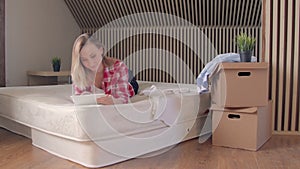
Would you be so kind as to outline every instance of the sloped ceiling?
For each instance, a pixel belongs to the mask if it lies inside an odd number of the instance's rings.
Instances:
[[[174,15],[185,19],[195,25],[200,26],[261,26],[261,14],[262,4],[261,0],[182,0],[64,0],[81,29],[97,29],[114,20],[130,14],[149,12],[159,12]],[[148,26],[146,24],[137,18],[132,18],[131,22],[122,22],[121,20],[113,26]],[[165,21],[159,18],[156,17],[147,19],[151,21],[146,23],[156,26],[164,24]]]

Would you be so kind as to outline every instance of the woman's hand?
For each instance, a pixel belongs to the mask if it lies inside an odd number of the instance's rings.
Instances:
[[[114,98],[110,95],[106,95],[106,96],[98,98],[97,99],[97,103],[100,104],[106,105],[110,105],[114,104],[113,99]]]
[[[123,102],[119,99],[113,98],[113,96],[111,95],[106,95],[106,96],[98,98],[97,97],[97,102],[98,104],[109,105],[117,104],[121,104]]]

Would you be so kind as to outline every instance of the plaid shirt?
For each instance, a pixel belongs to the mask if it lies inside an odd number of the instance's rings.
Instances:
[[[104,68],[102,84],[102,88],[106,94],[112,95],[114,98],[119,99],[124,103],[128,103],[129,96],[130,97],[135,95],[134,90],[130,83],[128,81],[128,69],[127,67],[124,63],[120,61],[116,61],[114,65],[110,67],[106,67]],[[92,87],[86,87],[86,89],[82,90],[76,86],[74,86],[75,92],[75,94],[81,94],[85,92],[92,92]]]

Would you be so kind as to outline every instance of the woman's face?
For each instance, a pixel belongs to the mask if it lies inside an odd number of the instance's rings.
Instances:
[[[102,60],[103,48],[97,48],[94,44],[88,43],[84,45],[80,52],[80,60],[83,65],[88,69],[96,73],[98,66]]]

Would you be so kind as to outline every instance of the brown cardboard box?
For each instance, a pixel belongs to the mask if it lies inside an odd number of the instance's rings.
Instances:
[[[218,68],[212,73],[210,77],[211,87],[211,94],[212,104],[216,104],[220,107],[244,107],[263,106],[267,105],[268,95],[268,63],[255,63],[239,62],[237,63],[223,63],[219,64]]]
[[[249,150],[256,151],[271,137],[272,131],[271,125],[272,123],[271,102],[270,100],[268,106],[257,107],[234,109],[219,109],[212,105],[212,131],[213,129],[212,143],[213,145],[244,149]]]

